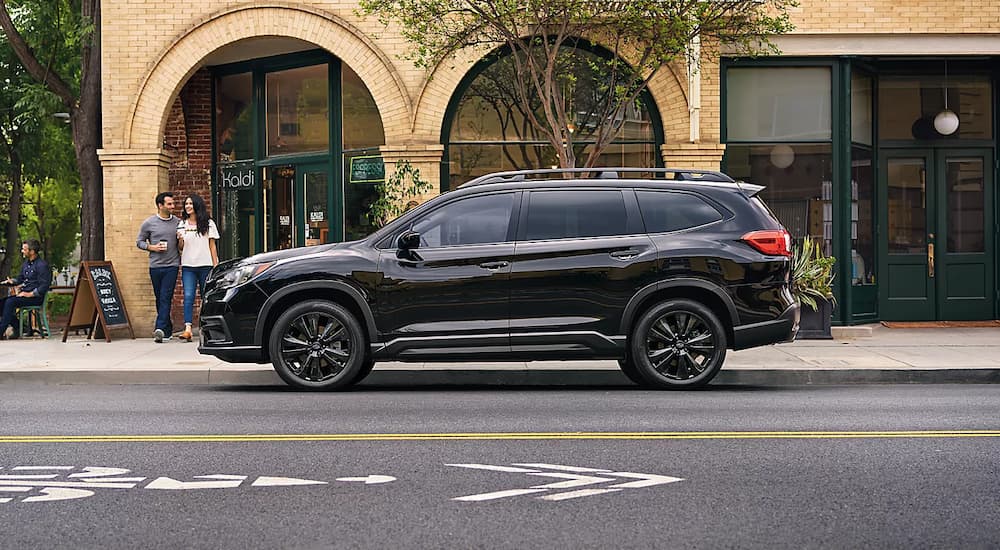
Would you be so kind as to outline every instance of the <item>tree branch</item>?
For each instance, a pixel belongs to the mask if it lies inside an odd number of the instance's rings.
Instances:
[[[25,41],[23,37],[15,27],[6,4],[6,0],[0,0],[0,25],[18,58],[29,74],[53,93],[59,97],[62,102],[70,111],[75,110],[77,103],[77,98],[67,84],[56,74],[48,71],[41,65],[31,49]]]

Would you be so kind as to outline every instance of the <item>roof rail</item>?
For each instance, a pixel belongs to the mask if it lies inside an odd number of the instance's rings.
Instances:
[[[661,179],[677,181],[712,182],[735,183],[734,179],[719,171],[676,168],[597,167],[590,168],[564,168],[510,171],[493,173],[481,176],[459,186],[459,188],[490,184],[524,181],[531,179],[551,179],[544,176],[565,174],[567,179],[624,179],[621,175],[629,173],[642,173],[651,174],[653,179]],[[568,174],[579,174],[579,176],[569,176]]]

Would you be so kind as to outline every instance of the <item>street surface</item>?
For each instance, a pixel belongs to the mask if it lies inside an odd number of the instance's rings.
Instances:
[[[1000,539],[1000,385],[967,385],[776,387],[712,386],[701,392],[655,392],[626,386],[414,388],[361,386],[347,393],[307,394],[281,387],[169,386],[49,386],[0,384],[0,547],[7,548],[769,548],[998,547]]]

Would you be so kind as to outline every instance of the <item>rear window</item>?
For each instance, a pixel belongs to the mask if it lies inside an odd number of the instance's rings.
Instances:
[[[525,235],[525,240],[542,240],[622,235],[627,234],[627,214],[622,192],[615,190],[560,190],[558,191],[535,191],[530,193]]]
[[[693,194],[664,191],[636,191],[642,217],[648,233],[656,233],[677,231],[708,224],[723,219],[723,215],[714,207],[699,197]]]
[[[776,225],[773,227],[783,227],[783,226],[771,209],[766,204],[763,200],[756,196],[750,197],[750,201],[757,211],[763,215],[765,219],[772,221]]]

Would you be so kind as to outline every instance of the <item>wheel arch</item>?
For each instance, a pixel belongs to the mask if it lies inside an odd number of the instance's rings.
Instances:
[[[327,280],[323,281],[309,281],[294,283],[282,288],[270,296],[261,309],[256,324],[254,342],[262,348],[267,356],[267,338],[277,318],[292,305],[307,300],[326,300],[339,304],[355,315],[365,331],[367,340],[371,343],[375,338],[377,333],[373,314],[362,292],[349,284],[341,281]]]
[[[737,310],[733,301],[718,285],[704,280],[692,278],[684,278],[654,283],[645,287],[635,294],[624,310],[620,329],[622,334],[629,335],[636,320],[647,310],[654,305],[669,299],[678,298],[690,299],[703,304],[715,313],[724,326],[728,343],[732,345],[734,338],[734,327],[739,319]]]

